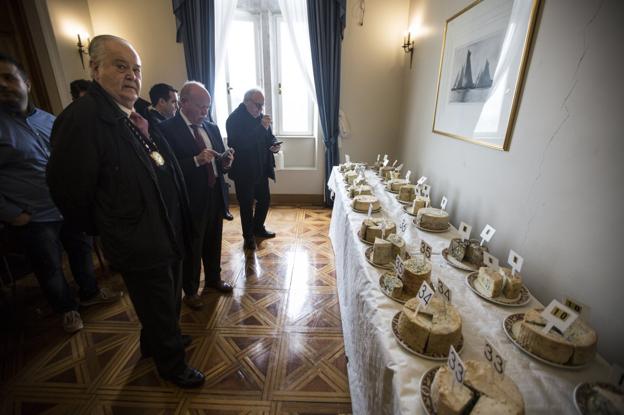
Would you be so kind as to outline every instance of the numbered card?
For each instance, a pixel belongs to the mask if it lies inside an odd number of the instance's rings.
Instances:
[[[385,219],[380,223],[381,235],[381,239],[385,239],[385,232],[387,228],[387,227]]]
[[[404,234],[406,231],[408,225],[407,224],[408,222],[407,215],[403,214],[401,220],[399,227],[401,234]]]
[[[427,179],[427,177],[423,176],[422,176],[418,179],[417,184],[422,186],[425,182]]]
[[[370,219],[372,215],[372,211],[373,207],[372,202],[370,205],[369,203],[368,211],[367,215],[369,219]]]
[[[447,360],[447,364],[449,368],[453,373],[454,381],[458,383],[463,384],[465,375],[465,366],[459,355],[456,351],[454,347],[451,345],[449,350],[449,354]]]
[[[385,167],[387,166],[389,161],[388,159],[384,159],[383,164],[384,168]]]
[[[508,258],[508,263],[512,269],[513,274],[519,273],[521,271],[523,263],[523,258],[513,250],[510,250]]]
[[[624,370],[621,366],[617,364],[613,364],[611,367],[610,372],[610,381],[614,384],[623,389],[624,385]]]
[[[448,287],[443,281],[440,277],[438,277],[437,284],[437,293],[441,295],[441,296],[446,302],[450,304],[451,302],[451,298],[452,298],[450,289]]]
[[[380,160],[380,154],[377,154],[377,157],[376,162],[378,163]]]
[[[402,169],[404,165],[405,164],[401,164],[395,168],[395,171],[400,172]]]
[[[554,327],[558,329],[562,334],[565,333],[572,323],[578,318],[578,314],[558,301],[553,299],[551,302],[541,314],[541,315],[546,321],[546,325],[543,331],[547,333]]]
[[[489,253],[484,251],[483,254],[483,259],[484,263],[487,267],[491,268],[496,271],[500,270],[499,269],[499,260],[495,257]]]
[[[583,303],[570,296],[565,296],[562,303],[578,314],[580,317],[586,321],[589,321],[590,311],[590,307]]]
[[[462,221],[459,226],[458,229],[459,235],[461,239],[469,240],[472,228],[472,226],[467,224],[466,223]]]
[[[488,242],[489,243],[492,237],[496,231],[491,225],[487,224],[482,231],[480,235],[481,239],[481,241],[480,245],[482,245],[486,242]]]
[[[425,257],[429,259],[430,258],[432,253],[432,249],[430,245],[426,242],[423,240],[421,240],[420,247],[420,252],[424,254]]]
[[[345,154],[345,159],[347,164],[351,163],[350,162],[350,156],[347,154]]]
[[[442,210],[446,210],[447,202],[448,204],[448,198],[447,200],[446,196],[443,196],[442,200],[441,201],[441,208]]]
[[[486,337],[485,341],[483,353],[485,358],[492,366],[495,372],[501,376],[504,376],[505,365],[505,361],[501,355],[493,345]]]
[[[408,170],[405,177],[405,180],[409,182],[411,174],[411,170]]]
[[[418,299],[420,306],[424,307],[428,306],[429,303],[435,294],[435,292],[431,287],[426,281],[424,281],[421,286],[416,296]]]
[[[392,165],[392,167],[395,167],[398,162],[398,160],[395,160]]]
[[[395,259],[395,269],[396,273],[398,276],[402,276],[404,271],[404,266],[402,258],[401,259],[400,255],[397,255]]]
[[[388,155],[386,154],[385,153],[383,159],[384,161],[388,160]]]
[[[422,186],[422,188],[421,195],[424,197],[429,198],[430,196],[431,185],[426,184]]]

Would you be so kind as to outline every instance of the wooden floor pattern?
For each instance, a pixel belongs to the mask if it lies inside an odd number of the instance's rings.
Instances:
[[[151,359],[140,359],[138,320],[127,294],[118,304],[97,306],[80,310],[86,327],[74,336],[62,332],[60,318],[49,311],[32,276],[19,281],[16,304],[19,318],[3,325],[0,343],[0,414],[87,414],[91,415],[166,414],[349,414],[351,409],[339,307],[335,283],[333,252],[327,235],[331,212],[327,209],[275,207],[270,210],[266,228],[277,232],[277,238],[261,242],[255,254],[244,256],[238,211],[234,210],[236,221],[225,222],[223,248],[223,278],[236,285],[232,296],[209,295],[203,310],[193,311],[183,306],[181,318],[182,333],[191,334],[193,341],[186,354],[190,364],[204,371],[207,383],[199,390],[183,391],[159,379]],[[118,275],[100,278],[102,285],[123,289],[123,283]]]

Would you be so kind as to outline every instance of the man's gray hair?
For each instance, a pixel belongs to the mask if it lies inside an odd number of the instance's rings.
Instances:
[[[255,88],[253,88],[245,92],[244,97],[244,101],[246,102],[251,100],[253,95],[260,93],[263,97],[264,95],[264,94],[263,90],[257,87]]]
[[[183,85],[180,91],[180,99],[188,99],[192,93],[192,91],[195,87],[199,87],[207,91],[208,92],[203,83],[196,81],[186,81]]]
[[[133,46],[126,40],[120,37],[112,35],[98,35],[93,38],[90,42],[88,49],[89,56],[92,63],[99,64],[105,56],[106,51],[105,44],[110,41],[114,41],[124,43],[131,47]]]

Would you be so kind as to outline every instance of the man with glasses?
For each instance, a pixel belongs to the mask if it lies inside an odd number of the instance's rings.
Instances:
[[[258,89],[251,89],[245,93],[243,102],[231,113],[226,122],[228,145],[235,150],[236,156],[228,176],[235,182],[236,194],[240,207],[241,223],[244,240],[244,250],[254,250],[256,246],[254,237],[265,238],[272,238],[276,236],[274,232],[267,231],[264,224],[269,209],[270,197],[268,178],[275,180],[275,163],[273,153],[280,151],[280,146],[271,130],[271,116],[261,113],[264,105],[264,96],[262,91]],[[253,205],[256,200],[255,211]]]

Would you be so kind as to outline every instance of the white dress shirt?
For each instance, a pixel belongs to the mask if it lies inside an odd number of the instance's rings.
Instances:
[[[200,124],[198,130],[200,136],[204,142],[207,149],[214,150],[211,142],[207,132]],[[192,128],[192,124],[180,109],[180,114],[187,126],[192,136],[194,137],[194,132]],[[216,158],[212,159],[211,163],[215,177],[219,176],[218,170],[216,164]],[[195,166],[200,167],[196,157],[194,157]]]

